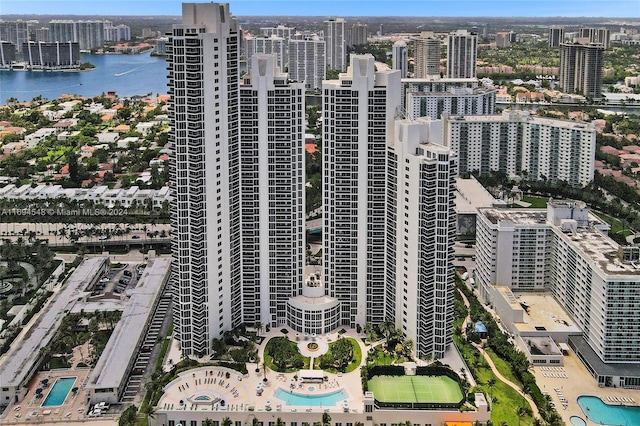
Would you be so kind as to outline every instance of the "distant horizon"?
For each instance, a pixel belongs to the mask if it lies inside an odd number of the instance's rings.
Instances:
[[[233,16],[298,16],[321,17],[370,17],[481,18],[589,18],[616,19],[640,19],[640,0],[614,0],[605,2],[598,0],[542,0],[527,2],[504,0],[483,1],[479,0],[416,0],[412,1],[352,0],[343,1],[333,0],[322,1],[316,0],[283,0],[269,1],[247,0],[233,0],[228,2]],[[181,0],[131,0],[127,1],[79,0],[3,0],[0,4],[0,18],[6,15],[53,15],[114,16],[181,16]],[[620,16],[606,16],[613,11]],[[192,1],[198,3],[210,3],[199,1]]]

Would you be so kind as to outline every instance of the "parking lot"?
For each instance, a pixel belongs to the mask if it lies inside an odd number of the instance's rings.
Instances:
[[[144,264],[138,265],[127,264],[122,267],[109,270],[90,290],[92,296],[95,296],[105,294],[120,294],[126,291],[127,288],[134,288],[141,273],[144,268]]]

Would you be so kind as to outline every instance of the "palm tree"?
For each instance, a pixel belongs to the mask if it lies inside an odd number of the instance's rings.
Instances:
[[[214,426],[214,421],[208,417],[204,419],[202,423],[202,426]]]
[[[388,347],[389,341],[389,340],[395,328],[395,327],[394,323],[388,318],[386,318],[380,326],[382,332],[386,339],[386,343]]]
[[[279,416],[276,420],[275,426],[285,426],[285,423]]]
[[[324,412],[322,416],[322,426],[331,426],[331,417],[328,413]]]
[[[364,324],[364,328],[363,330],[365,334],[366,338],[370,345],[372,345],[374,340],[376,336],[374,328],[372,324],[368,322]]]
[[[408,359],[411,355],[413,348],[413,341],[410,339],[405,339],[402,344],[402,351]]]
[[[140,411],[144,414],[145,414],[150,418],[155,418],[155,414],[156,414],[154,405],[148,404],[142,407]]]
[[[521,418],[525,416],[527,413],[525,407],[522,406],[518,408],[516,413],[518,417],[518,425],[520,425]]]
[[[491,404],[493,402],[492,395],[492,391],[497,382],[495,378],[493,377],[491,377],[487,382],[488,387],[489,385],[490,395],[490,400]]]
[[[232,424],[232,422],[229,417],[224,417],[221,422],[222,426],[231,426]]]

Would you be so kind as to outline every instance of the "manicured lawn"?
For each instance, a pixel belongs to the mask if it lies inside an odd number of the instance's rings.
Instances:
[[[511,369],[509,364],[501,358],[496,355],[490,348],[486,348],[485,350],[492,360],[496,366],[499,372],[505,377],[512,382],[522,386],[520,381],[516,378]]]
[[[373,392],[375,397],[378,401],[395,403],[459,403],[463,398],[462,390],[457,382],[447,376],[374,376],[368,383],[368,389]]]
[[[529,196],[523,196],[522,201],[525,202],[532,204],[529,208],[546,208],[547,206],[548,198],[535,197]]]
[[[353,361],[347,366],[346,372],[350,372],[353,371],[361,365],[362,361],[362,351],[360,346],[355,339],[349,337],[347,340],[352,344],[353,348]]]
[[[373,366],[380,365],[391,365],[395,360],[395,358],[389,354],[388,354],[383,351],[376,351],[373,355],[369,355],[368,364]]]
[[[607,223],[611,226],[610,233],[615,234],[620,233],[626,237],[632,234],[628,224],[624,224],[620,220],[600,212],[593,212],[601,219]]]
[[[66,363],[64,359],[59,357],[52,357],[50,360],[49,365],[51,370],[56,369],[69,368],[72,366],[67,363]]]
[[[519,407],[523,406],[528,407],[528,403],[524,401],[521,395],[512,388],[499,380],[493,373],[489,367],[476,369],[474,376],[480,389],[484,392],[488,400],[491,395],[495,401],[492,405],[491,414],[491,421],[495,424],[499,424],[503,421],[510,425],[516,425],[519,423],[517,413]],[[474,353],[478,351],[469,344],[460,344],[460,340],[458,336],[454,336],[456,344],[469,365],[475,358]],[[521,419],[520,424],[530,424],[532,420],[531,416],[526,416]],[[487,384],[492,377],[496,381],[496,385],[491,389]]]

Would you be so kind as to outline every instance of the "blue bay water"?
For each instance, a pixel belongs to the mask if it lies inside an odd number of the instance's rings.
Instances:
[[[97,68],[91,71],[70,72],[0,71],[0,104],[5,104],[8,98],[14,97],[21,101],[30,100],[39,95],[52,100],[63,94],[75,94],[87,97],[96,96],[109,91],[115,91],[118,96],[126,97],[136,95],[145,95],[149,93],[167,94],[167,74],[165,57],[152,57],[149,52],[138,55],[100,55],[82,54],[81,61],[93,63]]]

